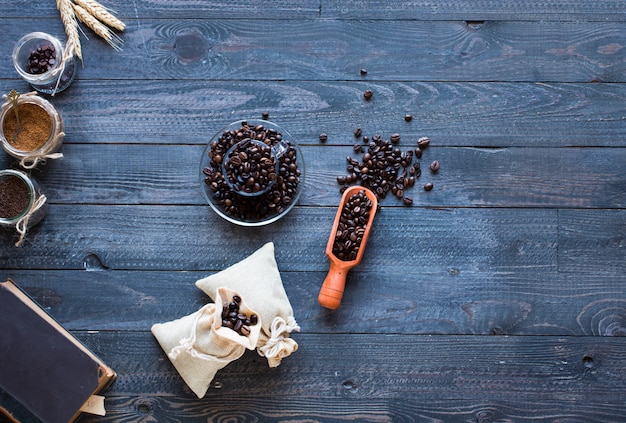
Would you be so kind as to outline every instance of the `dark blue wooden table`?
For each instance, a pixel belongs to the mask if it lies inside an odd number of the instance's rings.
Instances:
[[[50,99],[66,121],[64,156],[31,172],[46,189],[49,206],[45,219],[28,233],[26,244],[16,249],[14,234],[0,233],[0,279],[13,278],[54,316],[118,372],[118,379],[106,392],[106,418],[82,416],[81,422],[336,421],[551,422],[555,421],[618,422],[626,416],[626,64],[626,2],[606,0],[400,2],[351,0],[257,1],[104,1],[126,24],[123,52],[116,52],[87,29],[81,38],[84,61],[71,88]],[[205,399],[198,400],[180,378],[150,332],[151,325],[193,313],[209,300],[193,283],[244,258],[268,241],[274,241],[278,266],[301,331],[292,335],[301,348],[273,370],[253,351],[219,371]],[[240,228],[219,218],[204,201],[198,176],[200,156],[210,137],[231,120],[260,118],[264,112],[298,139],[307,168],[305,188],[297,206],[281,221],[259,228]],[[432,140],[421,159],[423,174],[410,192],[414,204],[407,206],[391,195],[382,201],[362,264],[350,272],[342,305],[336,312],[320,308],[316,298],[329,266],[324,251],[340,195],[336,177],[346,174],[346,156],[352,156],[357,126],[366,136],[400,134],[399,149],[412,150],[421,136]],[[14,71],[10,57],[14,44],[24,33],[43,30],[66,40],[54,0],[16,0],[0,4],[0,92],[30,90]],[[15,167],[12,158],[0,156],[1,168]],[[426,169],[433,159],[442,164],[436,175]],[[426,182],[435,183],[432,192],[421,189]],[[363,91],[373,90],[372,100],[364,100]]]

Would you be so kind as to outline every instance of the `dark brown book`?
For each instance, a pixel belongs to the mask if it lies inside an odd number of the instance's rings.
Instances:
[[[0,400],[9,396],[37,418],[46,423],[66,423],[74,421],[81,414],[81,407],[94,395],[115,379],[116,373],[68,331],[41,308],[32,298],[9,279],[0,283],[0,393]],[[20,412],[12,413],[14,406],[0,403],[0,410],[18,420]]]

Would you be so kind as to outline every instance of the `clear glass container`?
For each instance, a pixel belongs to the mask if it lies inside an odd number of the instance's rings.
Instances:
[[[57,110],[51,103],[34,93],[20,94],[18,100],[18,111],[21,104],[33,104],[40,107],[49,115],[51,122],[51,128],[50,133],[46,141],[38,148],[34,150],[21,150],[17,148],[5,137],[5,123],[9,114],[14,114],[13,105],[8,99],[0,109],[0,142],[4,150],[10,155],[16,158],[20,159],[20,164],[25,168],[32,168],[40,161],[52,158],[57,158],[63,156],[59,154],[55,154],[60,148],[63,142],[64,136],[64,122],[61,116]],[[23,127],[30,124],[23,116],[19,121]]]
[[[45,215],[47,209],[46,198],[43,191],[37,181],[32,178],[25,173],[21,171],[10,169],[0,170],[0,185],[10,178],[17,178],[26,185],[28,199],[26,207],[15,216],[0,216],[0,227],[4,229],[11,230],[17,229],[18,224],[21,220],[24,224],[24,230],[28,229],[37,224],[42,220]],[[8,192],[2,192],[3,197],[11,193]],[[3,201],[10,201],[10,198],[3,198]]]
[[[41,32],[33,32],[23,36],[16,44],[13,51],[13,63],[15,68],[20,76],[31,85],[34,89],[43,93],[53,95],[66,89],[74,80],[76,68],[76,61],[73,55],[64,58],[64,50],[62,42],[57,38],[49,34]],[[29,60],[31,53],[42,47],[51,45],[54,47],[55,57],[55,61],[46,72],[38,74],[30,73],[28,69]]]
[[[291,135],[275,123],[264,120],[252,119],[233,122],[220,130],[212,137],[202,154],[199,171],[202,193],[211,207],[219,216],[232,223],[242,226],[260,226],[272,223],[282,218],[293,209],[303,191],[305,178],[305,165],[303,156],[297,143]],[[271,147],[284,141],[288,147],[286,152],[279,156],[279,180],[268,190],[260,195],[246,196],[235,190],[226,182],[222,172],[222,158],[232,146],[247,138],[267,142]],[[271,132],[269,138],[263,136],[266,130]]]

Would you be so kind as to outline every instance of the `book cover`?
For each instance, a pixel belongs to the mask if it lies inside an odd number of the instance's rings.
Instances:
[[[11,397],[36,417],[46,423],[67,423],[75,420],[90,397],[100,391],[115,379],[116,373],[60,324],[49,315],[26,293],[15,284],[11,279],[0,283],[0,391]],[[12,406],[0,403],[0,409],[11,416]]]

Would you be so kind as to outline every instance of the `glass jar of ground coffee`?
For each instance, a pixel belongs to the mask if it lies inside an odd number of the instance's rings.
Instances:
[[[9,169],[0,170],[0,228],[7,230],[16,230],[19,236],[16,246],[21,246],[28,229],[37,224],[43,219],[47,208],[46,197],[37,181],[21,171]]]
[[[74,56],[65,52],[63,45],[59,39],[49,34],[41,32],[33,32],[23,36],[15,45],[13,53],[13,63],[18,74],[36,90],[44,93],[53,95],[66,89],[72,82],[75,76],[76,64]]]
[[[33,92],[19,95],[17,99],[17,116],[12,102],[4,95],[6,100],[0,109],[0,142],[4,150],[10,155],[19,159],[22,167],[29,169],[35,167],[39,162],[62,157],[61,153],[57,153],[61,146],[64,138],[64,122],[61,116],[51,103]]]

